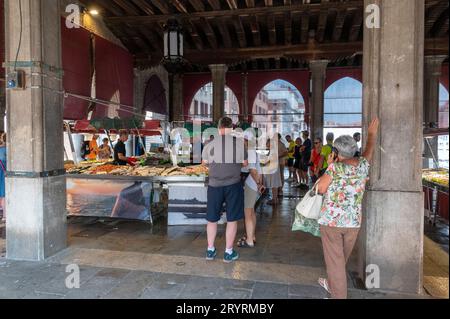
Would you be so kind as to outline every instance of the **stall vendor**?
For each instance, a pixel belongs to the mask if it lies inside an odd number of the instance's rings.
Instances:
[[[108,138],[104,138],[103,140],[103,144],[98,148],[98,159],[101,160],[107,160],[111,158],[112,152],[111,148],[109,145],[109,140]]]
[[[98,135],[94,134],[91,141],[89,143],[89,153],[86,157],[87,160],[97,160],[98,151],[98,147],[97,140],[99,137]]]
[[[126,149],[125,142],[128,140],[129,136],[127,131],[121,131],[119,137],[119,139],[114,148],[114,160],[116,165],[123,165],[121,166],[127,165],[128,161],[128,159],[126,156]]]

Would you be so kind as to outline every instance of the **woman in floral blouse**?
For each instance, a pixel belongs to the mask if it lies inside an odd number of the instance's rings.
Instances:
[[[352,136],[343,136],[337,139],[334,144],[334,151],[328,159],[329,166],[325,174],[319,181],[319,193],[325,194],[324,202],[319,220],[321,234],[328,279],[320,278],[318,283],[328,291],[333,299],[347,299],[347,288],[346,265],[354,247],[361,225],[362,202],[369,175],[370,162],[372,158],[380,121],[376,119],[369,124],[367,145],[365,151],[360,158],[353,157],[359,148]]]

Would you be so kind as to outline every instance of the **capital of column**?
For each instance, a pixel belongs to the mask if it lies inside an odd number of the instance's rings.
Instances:
[[[214,75],[216,75],[225,74],[228,70],[228,69],[227,65],[223,64],[210,64],[209,67],[214,77]]]
[[[327,67],[330,62],[329,60],[311,60],[309,64],[309,68],[313,76],[313,77],[318,76],[324,76],[326,72]]]
[[[424,62],[425,76],[428,77],[433,77],[431,76],[440,77],[442,74],[442,64],[447,57],[448,56],[440,55],[433,56],[435,55],[431,56],[425,56],[424,58]]]

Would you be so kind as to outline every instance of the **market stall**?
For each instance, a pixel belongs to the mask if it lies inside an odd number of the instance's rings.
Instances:
[[[136,161],[136,166],[116,166],[109,162],[96,161],[92,162],[83,162],[78,165],[70,164],[66,165],[67,177],[67,207],[69,216],[84,216],[132,219],[152,222],[159,217],[168,215],[168,225],[186,225],[205,222],[203,220],[206,216],[206,178],[208,172],[206,167],[200,165],[181,167],[173,166],[168,160],[168,154],[150,154]]]
[[[432,213],[430,221],[434,223],[436,222],[436,217],[439,216],[444,219],[448,221],[449,219],[449,171],[444,169],[428,169],[423,171],[423,181],[424,201],[425,209]]]
[[[449,134],[448,128],[443,129],[441,128],[435,129],[429,128],[424,130],[425,146],[433,156],[434,169],[424,169],[422,174],[424,197],[424,205],[426,210],[430,212],[430,222],[435,224],[438,216],[448,221],[449,219],[449,172],[448,168],[443,168],[439,167],[439,162],[430,142],[430,139],[440,136]]]

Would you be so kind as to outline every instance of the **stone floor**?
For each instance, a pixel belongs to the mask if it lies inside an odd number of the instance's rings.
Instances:
[[[258,299],[285,298],[303,299],[328,297],[315,281],[325,273],[320,239],[303,233],[290,231],[294,208],[302,193],[296,189],[286,187],[282,205],[277,209],[264,205],[258,209],[257,247],[249,250],[240,250],[241,259],[233,264],[225,264],[219,259],[213,262],[206,262],[203,257],[205,248],[206,235],[204,226],[168,227],[161,220],[153,226],[138,222],[102,220],[90,218],[70,218],[68,224],[68,235],[69,248],[43,263],[19,262],[4,259],[5,241],[0,239],[0,298],[165,298]],[[437,255],[442,259],[441,249],[431,240],[425,243],[431,252],[424,260],[430,267],[424,267],[429,287],[428,291],[436,292],[438,297],[444,297],[443,290],[432,288],[440,285],[446,276],[448,297],[448,252],[447,257],[447,272],[445,276],[444,263],[434,261]],[[358,289],[362,284],[351,275],[355,264],[353,258],[349,265],[349,297],[358,299],[373,298],[427,298],[427,296],[398,295],[387,293],[373,293]],[[66,267],[73,264],[79,265],[81,273],[80,289],[68,289],[65,284],[67,276]],[[224,245],[224,229],[222,225],[218,234],[217,247],[222,250]],[[0,226],[0,238],[4,238],[4,227]],[[448,249],[448,229],[447,225],[447,253]],[[445,242],[445,235],[440,238]],[[244,232],[241,225],[240,233]]]

